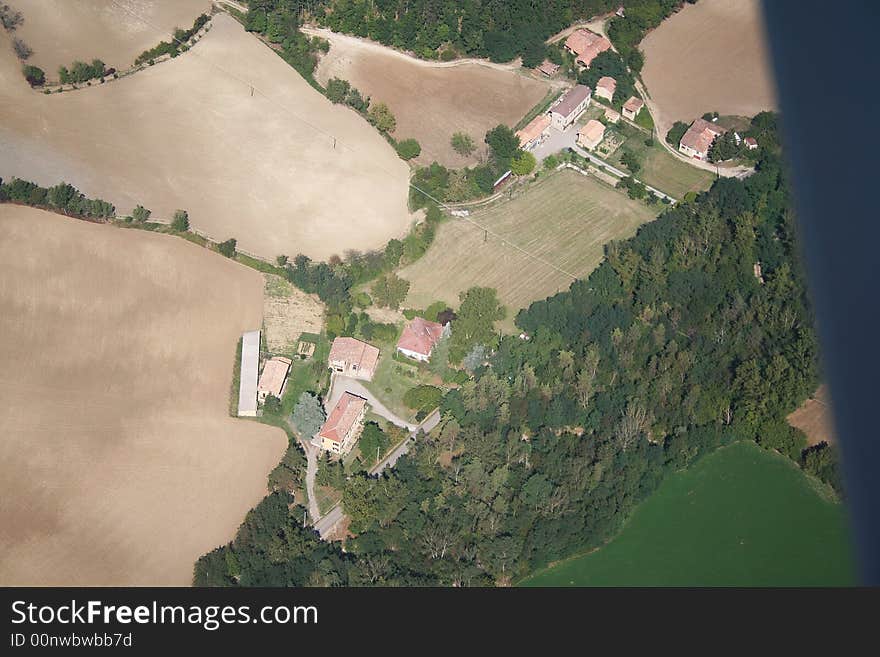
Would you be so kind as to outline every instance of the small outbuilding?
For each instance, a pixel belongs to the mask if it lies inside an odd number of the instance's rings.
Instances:
[[[280,399],[283,394],[292,361],[287,357],[277,356],[270,359],[264,364],[263,371],[260,377],[257,389],[258,399],[262,404],[269,394]]]
[[[609,102],[613,102],[613,97],[616,90],[616,80],[613,78],[608,76],[604,76],[597,81],[594,93],[595,97],[603,98]]]
[[[638,97],[632,96],[626,102],[623,106],[622,111],[623,117],[634,122],[644,106],[644,101]]]
[[[604,137],[605,127],[602,123],[592,118],[579,130],[577,138],[577,144],[589,150],[594,150],[601,142]]]

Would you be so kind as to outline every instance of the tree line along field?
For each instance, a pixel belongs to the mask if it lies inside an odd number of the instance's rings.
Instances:
[[[475,164],[484,153],[483,138],[488,130],[500,124],[513,126],[548,94],[550,83],[519,73],[516,67],[470,62],[434,63],[422,61],[383,46],[326,30],[307,30],[330,40],[329,53],[322,56],[314,75],[322,85],[333,77],[345,79],[371,99],[374,105],[381,102],[387,104],[396,118],[397,125],[393,135],[397,140],[413,138],[419,141],[422,151],[416,162],[424,165],[436,161],[446,166],[457,167]],[[451,137],[459,131],[471,136],[478,148],[472,155],[464,156],[456,152],[450,144]]]
[[[855,576],[844,510],[840,504],[828,498],[825,489],[798,470],[788,459],[747,442],[737,443],[710,454],[688,470],[671,475],[652,496],[637,509],[621,533],[607,545],[587,555],[567,560],[522,582],[526,586],[837,586],[854,584]]]
[[[89,62],[96,57],[108,66],[121,70],[130,67],[140,53],[169,38],[175,28],[188,28],[200,13],[210,13],[211,7],[209,0],[63,0],[16,0],[10,4],[23,15],[24,20],[14,33],[34,51],[27,63],[43,68],[50,79],[56,79],[59,66],[69,66],[76,60]]]
[[[288,443],[283,430],[227,417],[227,405],[236,342],[243,331],[261,326],[263,279],[259,273],[178,238],[141,231],[122,230],[6,203],[0,206],[0,469],[0,582],[4,585],[189,585],[194,562],[200,554],[230,539],[249,508],[266,494],[266,477],[284,453]]]
[[[605,243],[633,235],[638,226],[655,218],[657,211],[593,179],[569,170],[562,170],[540,179],[510,201],[506,199],[485,210],[472,212],[470,218],[493,233],[486,236],[483,229],[463,219],[451,219],[440,226],[434,243],[421,259],[401,270],[400,275],[412,283],[406,301],[409,307],[424,308],[439,299],[457,307],[459,293],[473,286],[494,287],[508,311],[505,327],[512,330],[515,312],[532,302],[568,288],[572,281],[569,276],[501,241],[496,235],[580,278],[589,274],[602,259]]]
[[[46,96],[31,90],[22,76],[7,33],[0,34],[0,174],[5,179],[17,176],[50,186],[64,179],[91,197],[101,197],[115,204],[120,214],[127,214],[139,203],[153,211],[153,220],[169,220],[177,208],[187,209],[192,227],[219,242],[234,236],[240,249],[273,261],[277,255],[302,253],[321,260],[350,249],[375,249],[405,232],[411,222],[407,204],[409,170],[390,145],[366,121],[347,108],[331,104],[282,59],[228,15],[215,15],[211,29],[189,52],[125,78],[89,88]],[[156,32],[155,42],[169,37]]]

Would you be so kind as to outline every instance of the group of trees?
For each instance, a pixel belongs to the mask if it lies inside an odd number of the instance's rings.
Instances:
[[[318,37],[310,38],[300,32],[301,18],[306,4],[304,0],[248,0],[249,10],[244,19],[245,30],[261,34],[268,42],[280,46],[280,55],[316,88],[321,89],[314,79],[313,73],[317,63],[317,53],[329,51],[329,42]]]
[[[625,102],[632,96],[637,96],[633,74],[619,53],[612,50],[608,50],[601,53],[594,58],[589,68],[581,70],[577,75],[578,82],[595,89],[599,79],[606,76],[614,78],[616,82],[615,91],[612,100],[612,105],[620,110]]]
[[[195,20],[192,27],[186,30],[180,28],[176,28],[170,41],[162,41],[156,46],[150,49],[143,51],[135,60],[136,65],[147,63],[151,63],[156,59],[162,56],[167,55],[175,57],[180,54],[185,45],[211,18],[206,14],[201,14]]]
[[[101,199],[92,199],[88,198],[71,185],[63,182],[50,188],[45,188],[28,181],[14,178],[10,181],[5,183],[0,178],[0,202],[12,202],[45,209],[61,213],[78,218],[93,219],[106,219],[115,217],[115,206]]]
[[[102,78],[105,74],[105,63],[98,59],[94,59],[90,64],[80,61],[75,61],[70,68],[63,66],[58,68],[59,79],[62,84],[77,83],[82,83],[94,79]]]
[[[618,531],[635,506],[653,491],[667,473],[687,466],[710,451],[736,440],[750,440],[794,457],[807,470],[834,486],[840,486],[834,452],[825,445],[807,449],[802,435],[783,420],[815,387],[819,378],[816,337],[800,264],[786,177],[777,152],[764,148],[755,173],[746,179],[718,178],[708,192],[672,207],[630,239],[607,245],[605,261],[584,281],[519,313],[515,322],[528,338],[496,336],[491,324],[503,315],[491,290],[470,290],[463,298],[451,338],[456,357],[469,361],[472,378],[443,396],[441,427],[416,441],[407,455],[377,478],[355,473],[343,482],[343,503],[355,536],[340,550],[323,551],[299,530],[293,512],[263,515],[258,534],[250,517],[233,543],[203,558],[196,568],[196,583],[230,584],[266,581],[274,585],[331,579],[348,584],[421,585],[505,585],[545,563],[604,543]],[[762,262],[764,281],[753,276],[753,262]]]

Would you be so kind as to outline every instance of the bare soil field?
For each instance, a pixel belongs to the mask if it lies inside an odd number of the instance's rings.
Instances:
[[[662,137],[676,120],[689,122],[709,111],[742,116],[750,116],[776,107],[776,96],[764,34],[763,20],[758,0],[702,0],[694,5],[688,4],[646,36],[641,45],[646,57],[642,76],[651,98],[650,108]]]
[[[352,249],[377,248],[407,231],[411,219],[406,206],[409,168],[370,124],[345,107],[333,106],[284,61],[226,14],[215,15],[212,30],[186,54],[112,83],[50,96],[32,92],[23,79],[5,32],[0,37],[0,177],[17,176],[49,186],[65,179],[88,195],[112,201],[123,214],[139,203],[152,210],[155,219],[168,221],[177,208],[187,209],[193,227],[219,242],[234,236],[241,250],[270,259],[283,254],[324,258]]]
[[[324,30],[308,30],[330,40],[331,50],[321,58],[315,76],[323,85],[332,77],[344,78],[375,102],[385,102],[397,119],[395,139],[416,138],[423,149],[416,162],[428,164],[435,160],[446,166],[459,167],[474,164],[485,151],[483,140],[486,132],[501,123],[513,127],[526,113],[546,96],[551,87],[549,83],[520,72],[518,67],[471,61],[440,63],[422,61],[381,45]],[[479,148],[471,157],[462,157],[451,148],[450,139],[455,132],[463,132],[470,135]]]
[[[95,58],[101,59],[108,67],[123,69],[130,67],[141,52],[156,45],[163,40],[168,41],[176,26],[188,30],[200,13],[210,13],[211,3],[207,0],[10,0],[9,4],[22,13],[25,22],[16,30],[16,35],[24,40],[34,52],[28,62],[45,70],[49,78],[56,79],[59,66],[70,66],[74,60],[89,61]]]
[[[190,585],[196,558],[232,538],[245,515],[266,493],[266,478],[288,447],[283,431],[226,415],[236,342],[242,331],[260,326],[263,282],[260,274],[185,241],[167,236],[88,223],[25,207],[0,204],[0,440],[0,585]]]
[[[587,276],[603,259],[605,243],[633,235],[639,225],[655,218],[656,212],[640,202],[632,201],[624,194],[593,179],[564,169],[538,181],[518,196],[471,214],[471,219],[514,244],[580,278]],[[410,307],[425,308],[434,301],[441,300],[458,307],[458,293],[474,286],[494,287],[509,311],[504,327],[512,330],[515,312],[533,302],[568,288],[572,279],[546,264],[528,256],[464,220],[452,219],[440,226],[435,241],[423,257],[399,273],[412,283],[405,304]]]
[[[323,305],[316,295],[306,294],[278,275],[264,274],[265,281],[263,321],[267,346],[273,354],[284,353],[292,356],[296,354],[298,341],[302,333],[320,333],[323,325]]]
[[[824,384],[817,389],[812,398],[808,399],[801,407],[789,415],[787,419],[790,425],[802,430],[806,434],[808,443],[813,446],[821,442],[835,443],[835,435],[833,421],[833,414],[828,386]]]

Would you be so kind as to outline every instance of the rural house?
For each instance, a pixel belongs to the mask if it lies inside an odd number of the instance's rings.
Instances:
[[[560,65],[554,63],[546,59],[542,63],[536,70],[546,76],[551,77],[557,73],[560,67]]]
[[[434,346],[449,332],[448,325],[444,326],[436,322],[432,322],[420,317],[415,317],[404,329],[397,344],[397,351],[405,356],[426,363],[430,358]]]
[[[632,96],[626,102],[623,106],[622,111],[623,116],[628,120],[635,121],[640,112],[644,106],[644,102],[642,99]]]
[[[682,137],[679,144],[679,151],[688,156],[700,160],[707,160],[709,150],[716,137],[724,133],[724,131],[720,126],[701,118],[694,121]]]
[[[605,126],[600,122],[594,119],[590,119],[578,132],[577,141],[578,145],[585,147],[589,150],[593,150],[597,147],[604,137]]]
[[[321,449],[336,454],[347,454],[356,442],[363,428],[363,422],[366,412],[366,399],[345,391],[336,404],[318,433]]]
[[[612,47],[609,40],[584,28],[581,28],[574,31],[566,40],[564,47],[575,56],[577,63],[589,69],[591,63],[596,56]]]
[[[264,366],[257,388],[258,399],[261,403],[265,402],[266,397],[271,394],[273,396],[280,399],[283,393],[292,361],[286,357],[276,356],[267,361]]]
[[[563,131],[571,125],[589,105],[591,97],[591,90],[586,85],[577,85],[560,98],[549,110],[549,114],[552,126],[559,131]]]
[[[614,94],[616,90],[616,80],[613,78],[608,76],[604,76],[597,81],[594,93],[595,97],[603,98],[612,103]]]
[[[238,415],[252,417],[257,416],[257,389],[259,369],[260,341],[261,330],[243,333],[242,340],[239,382],[239,392]]]
[[[337,337],[333,341],[328,359],[329,366],[334,372],[360,379],[371,380],[375,372],[379,356],[379,349],[362,341],[349,337]]]
[[[604,117],[607,121],[611,123],[616,124],[620,121],[621,116],[619,112],[610,108],[606,108],[604,113]]]
[[[746,146],[748,150],[755,150],[758,148],[758,144],[755,138],[751,137],[746,137],[744,140]]]
[[[544,141],[549,135],[549,129],[551,121],[550,116],[543,114],[536,117],[523,128],[515,133],[520,141],[520,147],[526,150],[531,150]]]

